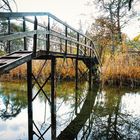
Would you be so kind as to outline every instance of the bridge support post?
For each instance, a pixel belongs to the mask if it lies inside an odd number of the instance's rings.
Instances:
[[[55,73],[56,69],[56,59],[57,58],[53,57],[51,59],[51,125],[52,123],[51,128],[52,140],[56,140],[56,94],[55,90],[56,80],[56,71]]]
[[[28,61],[30,62],[27,62],[27,92],[28,96],[27,94],[28,100],[28,138],[29,140],[33,140],[33,126],[32,122],[33,118],[32,107],[32,61]]]
[[[90,61],[89,74],[89,90],[91,90],[92,86],[92,64],[90,59]]]
[[[79,91],[75,90],[75,112],[76,116],[78,113],[78,92]]]
[[[76,87],[76,91],[78,88],[78,59],[76,59],[75,70],[75,77]]]
[[[44,139],[44,135],[51,127],[51,136],[52,140],[56,140],[56,94],[55,90],[56,80],[56,59],[53,55],[51,58],[51,74],[45,81],[42,86],[40,84],[38,80],[34,75],[32,72],[32,61],[27,62],[27,77],[28,99],[28,138],[29,140],[33,140],[33,136],[35,135],[38,139]],[[51,106],[51,125],[47,128],[46,129],[43,133],[41,132],[36,124],[33,119],[33,105],[32,107],[33,102],[37,96],[41,91],[43,92],[46,98],[49,102]],[[49,79],[51,80],[51,97],[49,98],[46,93],[43,89],[43,88],[46,84]],[[39,87],[40,88],[36,93],[34,97],[33,96],[33,89],[35,83],[36,83]],[[34,78],[34,83],[32,82],[33,80]],[[35,130],[37,131],[34,131]]]

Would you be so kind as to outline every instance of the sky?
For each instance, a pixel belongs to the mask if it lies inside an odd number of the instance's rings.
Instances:
[[[49,12],[56,16],[78,30],[79,28],[79,22],[81,21],[84,32],[86,30],[92,22],[94,18],[96,18],[99,13],[98,11],[97,13],[97,7],[93,6],[87,6],[86,3],[92,0],[16,0],[19,12]],[[130,23],[123,29],[123,33],[124,32],[131,38],[135,37],[136,35],[140,34],[140,19],[138,22],[138,17],[139,19],[140,17],[140,5],[136,5],[135,9],[136,8],[139,14],[139,16],[137,16],[137,18],[131,19]],[[92,15],[92,19],[91,17]]]
[[[27,11],[40,12],[49,12],[56,16],[62,20],[66,22],[70,25],[76,28],[78,28],[80,20],[81,20],[82,24],[87,27],[92,13],[95,13],[92,11],[95,11],[94,8],[89,8],[89,7],[85,5],[87,1],[88,0],[16,0],[18,7],[18,11],[21,12]]]

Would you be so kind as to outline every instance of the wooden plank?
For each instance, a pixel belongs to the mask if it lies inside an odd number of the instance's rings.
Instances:
[[[10,54],[6,56],[0,57],[0,74],[2,74],[20,65],[31,60],[32,58],[32,52],[30,52],[26,53],[28,52],[24,53],[23,51],[23,55],[21,52],[14,52],[16,53],[12,53],[10,56]],[[19,56],[20,53],[20,58]]]
[[[0,58],[0,63],[6,63],[7,64],[12,62],[16,60],[17,59],[10,59]]]

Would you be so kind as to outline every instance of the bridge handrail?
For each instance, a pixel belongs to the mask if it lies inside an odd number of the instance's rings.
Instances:
[[[77,44],[77,45],[81,45],[92,50],[96,56],[99,62],[99,57],[98,52],[93,43],[92,40],[82,33],[81,33],[77,30],[72,27],[55,16],[48,12],[17,12],[19,13],[15,12],[0,12],[0,18],[3,19],[7,19],[9,20],[14,19],[23,18],[23,20],[30,22],[32,22],[34,25],[35,26],[35,21],[32,20],[27,18],[28,17],[32,17],[32,16],[36,18],[38,16],[47,16],[48,18],[48,26],[49,26],[50,22],[49,24],[49,18],[51,18],[57,22],[61,24],[67,29],[69,29],[75,32],[78,36],[82,36],[83,37],[87,40],[91,42],[90,45],[84,44],[85,43],[80,43],[80,42],[77,38],[77,42],[76,39],[69,38],[66,32],[64,36],[62,34],[61,37],[58,33],[57,36],[59,35],[59,37],[64,39],[64,40],[73,42]],[[35,36],[40,33],[42,32],[34,28],[34,30],[32,31],[18,33],[14,35],[10,36],[11,32],[7,37],[7,40],[14,39],[14,37],[18,38],[19,37],[25,37],[29,35],[27,34],[32,35],[34,35]],[[41,33],[44,34],[48,34],[52,35],[51,34],[55,36],[56,33],[52,33],[50,29],[47,30],[49,31],[43,32]],[[37,24],[36,22],[37,26],[36,24],[37,27],[38,25],[45,28],[49,28],[49,27],[42,25],[44,24],[38,23],[36,20]],[[3,38],[4,39],[6,40],[6,36],[5,38],[1,36],[0,38],[0,42]]]
[[[24,38],[22,37],[32,36],[36,34],[48,34],[58,37],[62,39],[64,39],[71,42],[84,46],[90,49],[92,49],[92,47],[79,42],[71,38],[66,37],[63,35],[56,33],[55,33],[51,31],[50,32],[48,31],[37,30],[33,30],[33,31],[20,32],[8,35],[8,34],[5,36],[0,36],[0,41],[10,41],[15,39]]]
[[[11,12],[13,13],[9,12],[0,12],[0,18],[7,18],[12,19],[24,17],[31,16],[45,16],[45,15],[50,17],[54,19],[65,26],[66,26],[74,31],[79,33],[81,35],[85,37],[90,40],[91,40],[91,39],[87,37],[87,36],[75,29],[65,22],[64,22],[52,14],[48,12]]]

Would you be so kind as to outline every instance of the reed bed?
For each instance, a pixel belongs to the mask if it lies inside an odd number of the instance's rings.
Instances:
[[[57,59],[56,64],[56,74],[58,79],[70,79],[68,80],[75,78],[75,60],[69,59]],[[34,60],[32,64],[33,73],[36,77],[41,79],[42,80],[46,79],[50,74],[51,72],[51,62],[50,60],[44,61],[46,60]],[[27,78],[27,66],[28,65],[24,64],[20,66],[10,71],[10,72],[3,75],[1,75],[0,80],[3,81],[11,81],[22,80],[26,80]],[[87,68],[83,62],[81,61],[80,60],[78,64],[79,72],[78,70],[79,74],[80,74],[84,73],[87,69]],[[39,73],[39,77],[38,75]],[[43,66],[45,67],[42,67]]]
[[[126,53],[128,52],[124,53],[118,53],[114,55],[110,55],[106,56],[105,60],[102,67],[101,80],[104,83],[102,84],[107,84],[116,85],[123,86],[121,85],[131,86],[131,87],[140,85],[140,56],[137,54]]]
[[[122,52],[118,53],[114,54],[116,55],[111,55],[107,54],[104,58],[104,59],[101,70],[101,76],[100,76],[102,84],[112,85],[125,86],[129,86],[133,87],[136,86],[140,86],[140,58],[139,54],[132,54],[127,52],[123,53]],[[57,59],[56,66],[56,70],[57,78],[60,79],[68,79],[70,80],[75,78],[75,60],[69,59]],[[24,82],[27,78],[27,68],[26,64],[24,64],[12,70],[8,73],[3,75],[1,75],[0,80],[3,81],[11,81],[24,80]],[[33,62],[33,73],[36,77],[37,76],[43,64],[44,66],[41,73],[40,73],[38,79],[39,77],[42,81],[43,80],[50,75],[51,71],[51,61],[38,60],[34,61]],[[79,75],[81,75],[87,71],[87,67],[85,65],[82,61],[79,61],[78,65],[79,71],[78,69]]]

